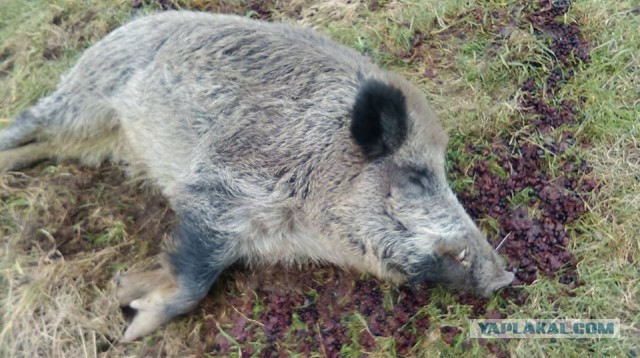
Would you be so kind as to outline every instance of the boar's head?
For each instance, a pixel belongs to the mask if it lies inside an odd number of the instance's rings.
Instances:
[[[355,236],[363,238],[362,248],[370,248],[380,274],[394,280],[412,283],[432,282],[441,283],[489,297],[494,291],[511,283],[514,274],[504,270],[504,263],[460,204],[447,183],[445,171],[445,151],[447,137],[420,91],[400,78],[389,75],[382,79],[368,79],[361,85],[353,108],[351,128],[351,135],[367,159],[354,187],[355,199],[351,207]]]

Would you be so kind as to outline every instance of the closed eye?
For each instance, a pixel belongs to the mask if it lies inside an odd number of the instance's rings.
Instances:
[[[424,183],[420,175],[415,173],[411,173],[410,175],[409,173],[409,181],[410,183],[423,189],[425,189],[426,188]]]
[[[408,171],[407,176],[408,184],[414,187],[419,189],[422,194],[427,193],[425,194],[433,195],[437,194],[439,189],[439,185],[438,180],[434,172],[427,168],[413,168]]]

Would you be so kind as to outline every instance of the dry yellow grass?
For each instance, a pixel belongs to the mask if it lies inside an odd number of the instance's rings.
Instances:
[[[115,298],[115,288],[111,279],[119,270],[153,264],[162,237],[172,222],[172,216],[165,203],[154,193],[139,187],[139,183],[128,182],[118,169],[108,166],[98,169],[80,169],[70,165],[51,167],[40,165],[24,173],[5,173],[0,178],[2,254],[2,328],[0,336],[2,356],[47,356],[92,357],[107,351],[116,356],[122,356],[130,347],[116,343],[126,322]],[[143,213],[133,219],[132,213]],[[139,239],[146,234],[147,240]]]

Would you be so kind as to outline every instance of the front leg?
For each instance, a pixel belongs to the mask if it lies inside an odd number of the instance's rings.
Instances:
[[[207,293],[222,271],[237,260],[230,248],[228,236],[212,227],[196,213],[186,211],[179,215],[179,224],[164,253],[163,267],[149,272],[128,274],[116,277],[117,296],[121,306],[129,306],[137,311],[135,317],[124,333],[124,341],[132,341],[151,332],[174,317],[188,312],[194,308]]]

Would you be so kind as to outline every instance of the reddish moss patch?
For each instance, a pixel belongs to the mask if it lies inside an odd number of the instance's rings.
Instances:
[[[496,163],[509,175],[506,179],[493,174],[487,161],[477,161],[471,170],[476,179],[474,186],[480,194],[472,196],[462,192],[461,197],[473,217],[487,215],[498,220],[502,228],[501,238],[510,235],[503,245],[503,251],[508,257],[510,269],[516,270],[516,284],[531,284],[539,272],[548,276],[554,276],[562,267],[566,269],[558,276],[561,282],[575,286],[578,280],[575,274],[575,259],[568,249],[569,240],[564,226],[574,221],[585,211],[583,202],[596,187],[594,180],[582,179],[591,171],[590,167],[578,158],[565,158],[564,154],[567,149],[575,144],[570,132],[562,129],[578,122],[577,104],[556,97],[558,91],[572,75],[578,64],[588,62],[588,45],[580,39],[578,26],[558,22],[555,18],[568,10],[569,2],[555,2],[542,1],[540,9],[528,15],[528,19],[541,36],[550,37],[551,47],[558,61],[546,65],[553,68],[544,84],[536,85],[533,78],[526,80],[521,88],[525,93],[523,104],[534,125],[529,133],[521,133],[519,138],[504,138],[488,148],[469,148],[482,156],[499,158]],[[506,198],[527,189],[531,193],[528,205],[510,212]],[[554,177],[548,172],[544,158],[547,154],[562,159],[562,176]],[[533,130],[546,134],[561,134],[548,136],[549,140],[543,148],[526,141],[527,137],[536,135]],[[539,213],[533,214],[527,208],[534,208]]]
[[[246,270],[232,270],[226,274],[216,290],[227,288],[232,292],[226,294],[224,302],[213,296],[208,297],[203,304],[204,309],[209,315],[205,320],[207,334],[200,341],[202,351],[223,355],[239,350],[252,355],[258,348],[260,356],[270,356],[291,352],[303,353],[322,352],[329,356],[337,356],[346,346],[374,352],[380,337],[393,337],[398,354],[408,354],[419,338],[424,335],[429,325],[428,317],[416,314],[429,300],[429,292],[424,288],[411,289],[406,287],[390,291],[386,299],[382,283],[373,279],[362,279],[352,273],[332,268],[312,268],[289,270],[271,268],[252,273],[247,277]],[[233,337],[232,342],[225,335]]]
[[[598,186],[588,175],[592,170],[583,160],[567,155],[566,150],[577,144],[571,133],[572,126],[580,122],[578,109],[581,104],[557,97],[560,89],[571,79],[578,65],[589,63],[589,45],[581,39],[577,25],[560,23],[555,18],[567,12],[570,2],[542,0],[535,8],[525,6],[526,18],[534,28],[536,35],[546,39],[557,60],[544,65],[551,70],[544,83],[538,83],[535,78],[529,78],[520,87],[524,93],[522,106],[532,125],[526,128],[512,128],[487,147],[466,147],[467,151],[479,158],[493,158],[476,160],[465,174],[461,170],[469,163],[454,163],[450,174],[454,177],[474,176],[474,189],[458,193],[459,198],[472,217],[476,219],[490,217],[499,222],[500,234],[490,240],[495,248],[507,236],[499,251],[508,261],[508,269],[516,274],[513,286],[530,284],[540,275],[555,277],[569,289],[567,293],[581,283],[576,273],[576,260],[568,248],[570,241],[565,228],[585,213],[584,203]],[[488,318],[495,316],[495,311],[485,313],[486,300],[463,294],[458,301],[472,305],[474,316],[483,315]],[[502,289],[502,295],[512,302],[523,305],[527,296],[515,288]],[[546,156],[555,156],[561,163],[562,174],[554,177],[547,167]],[[497,344],[487,344],[488,350],[497,355],[506,353]],[[545,144],[540,148],[529,139],[540,135],[546,136]],[[524,201],[514,208],[507,199],[520,194]],[[518,132],[518,138],[509,137],[509,132]]]

